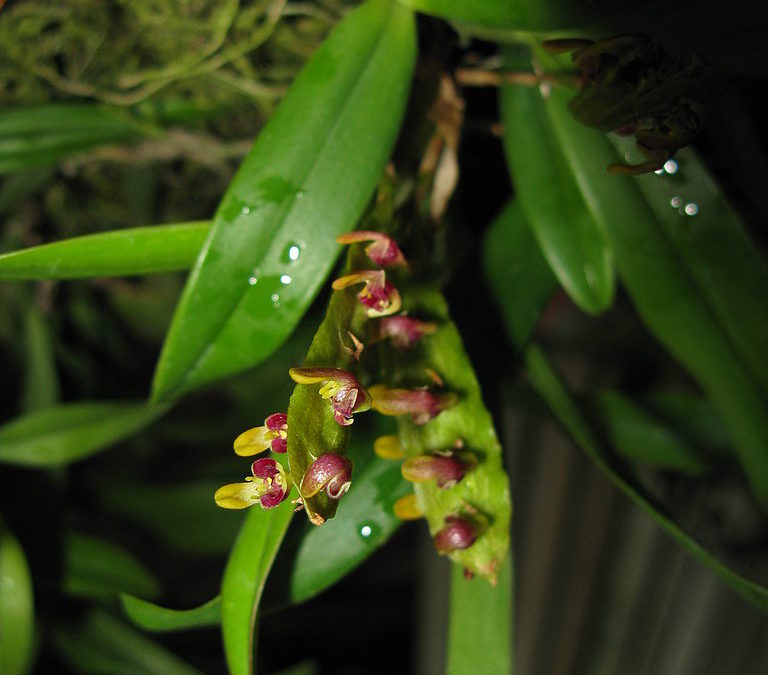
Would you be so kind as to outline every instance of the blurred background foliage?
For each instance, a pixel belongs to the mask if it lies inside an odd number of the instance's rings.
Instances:
[[[260,420],[292,392],[286,369],[301,362],[328,299],[323,292],[280,351],[255,369],[189,395],[163,416],[140,408],[185,278],[181,272],[148,276],[0,284],[0,362],[2,423],[65,402],[120,401],[131,407],[103,434],[115,436],[109,452],[48,470],[12,462],[0,465],[0,574],[12,576],[22,590],[34,578],[34,620],[13,614],[18,635],[0,638],[19,640],[40,673],[219,673],[225,662],[216,628],[147,637],[126,618],[117,594],[128,593],[172,607],[193,608],[217,595],[223,565],[243,519],[213,507],[212,491],[243,469],[229,451],[232,437]],[[134,0],[52,2],[11,0],[0,6],[0,104],[10,115],[0,122],[0,253],[86,234],[153,224],[210,219],[244,155],[304,63],[353,3],[326,1]],[[669,540],[558,434],[521,374],[520,348],[496,299],[512,286],[494,276],[491,252],[503,250],[512,235],[493,222],[512,192],[498,131],[498,91],[466,88],[458,161],[460,180],[445,219],[444,253],[448,299],[504,443],[515,499],[517,667],[519,673],[763,673],[768,667],[768,631],[764,617]],[[768,579],[766,520],[735,465],[726,428],[691,378],[650,335],[621,287],[611,308],[598,317],[587,317],[558,289],[543,314],[535,335],[574,389],[597,430],[624,457],[641,484],[685,529],[751,579]],[[294,522],[266,592],[259,656],[262,671],[362,673],[442,673],[445,657],[447,563],[436,558],[421,525],[403,527],[382,549],[330,591],[299,606],[290,606],[290,556],[306,534],[304,522]],[[707,100],[709,121],[695,146],[764,258],[767,239],[766,81],[752,72],[730,75]],[[419,135],[438,74],[468,63],[494,64],[497,45],[457,34],[437,19],[420,17],[420,65],[405,134]],[[352,452],[363,468],[376,430],[361,418]],[[83,449],[95,431],[72,420],[72,443]],[[412,150],[401,141],[395,158],[413,164]],[[113,418],[105,408],[94,408],[87,420]],[[24,664],[1,664],[11,673],[24,672]],[[51,127],[34,127],[34,109]]]

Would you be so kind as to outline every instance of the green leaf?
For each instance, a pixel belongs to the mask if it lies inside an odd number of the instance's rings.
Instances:
[[[699,560],[709,567],[740,595],[768,614],[768,590],[736,573],[716,558],[686,533],[657,507],[628,473],[610,457],[585,419],[566,388],[559,379],[539,347],[533,346],[526,351],[526,362],[530,380],[534,388],[545,401],[570,435],[605,473],[616,486],[645,511],[665,530]]]
[[[0,280],[68,279],[150,274],[188,269],[192,266],[210,228],[209,221],[196,222],[127,229],[83,236],[15,251],[0,255]]]
[[[484,273],[515,345],[520,348],[526,344],[541,314],[543,308],[554,292],[558,284],[525,220],[519,200],[512,200],[505,207],[487,231],[483,243],[483,255]]]
[[[155,400],[165,399],[216,378],[250,367],[269,355],[290,333],[323,283],[339,251],[334,236],[352,229],[366,206],[394,142],[406,104],[416,50],[413,14],[390,0],[369,0],[344,18],[299,75],[291,89],[258,138],[218,208],[211,231],[186,286],[171,327],[155,376],[153,394]]]
[[[291,564],[286,566],[290,571],[290,601],[301,602],[317,595],[356,567],[375,550],[385,543],[402,523],[393,513],[394,501],[411,491],[409,485],[401,478],[400,463],[373,456],[373,443],[376,436],[383,435],[381,420],[374,419],[374,426],[368,425],[369,420],[367,416],[353,424],[349,453],[355,464],[351,489],[345,496],[335,517],[320,528],[307,523]]]
[[[72,153],[82,151],[99,144],[122,142],[155,131],[152,127],[132,117],[121,109],[110,109],[104,106],[89,104],[72,104],[59,103],[6,109],[0,112],[0,174],[19,171],[33,167],[53,163]]]
[[[127,594],[120,594],[123,610],[133,623],[142,628],[149,631],[159,632],[172,631],[216,625],[221,621],[221,600],[219,595],[200,606],[186,610],[176,610],[167,608]]]
[[[25,412],[31,412],[53,406],[59,399],[59,386],[55,363],[50,329],[48,324],[38,308],[30,305],[25,312],[25,340],[26,364],[22,401],[22,407]]]
[[[465,578],[461,568],[454,565],[451,576],[450,615],[449,622],[447,675],[466,675],[472,673],[487,675],[511,675],[513,662],[512,613],[513,606],[512,563],[511,558],[501,566],[496,587]]]
[[[59,405],[18,418],[0,427],[0,463],[4,463],[42,468],[61,466],[90,456],[129,436],[148,425],[167,410],[167,406],[150,405],[143,403],[107,403],[103,402],[87,403],[83,402]]]
[[[537,88],[513,86],[503,88],[501,94],[501,111],[504,128],[504,145],[508,163],[523,212],[552,270],[568,294],[582,310],[596,315],[612,305],[615,288],[611,253],[599,225],[584,199],[558,146],[549,123],[544,102]]]
[[[23,675],[30,672],[33,654],[34,626],[34,606],[32,580],[24,552],[13,535],[0,522],[0,672],[4,675]]]
[[[616,390],[603,390],[595,396],[596,420],[605,432],[615,450],[623,457],[661,468],[692,474],[703,474],[713,469],[712,458],[688,443],[676,430],[665,425],[651,414]]]
[[[123,623],[104,611],[92,610],[81,624],[71,622],[61,622],[53,629],[53,641],[56,648],[70,665],[73,671],[85,675],[202,675],[198,670],[190,666],[173,654]]]
[[[434,480],[415,484],[414,489],[420,509],[425,513],[432,536],[445,526],[444,517],[452,515],[476,516],[480,522],[487,521],[473,544],[464,550],[454,550],[448,554],[452,561],[476,574],[493,581],[509,549],[509,526],[511,515],[511,505],[508,479],[502,464],[502,450],[495,432],[491,416],[483,402],[479,384],[456,327],[451,320],[445,299],[433,286],[404,282],[398,285],[403,297],[403,307],[415,317],[428,317],[439,324],[438,330],[420,341],[416,348],[386,355],[388,385],[410,388],[428,384],[425,368],[433,370],[442,380],[446,390],[459,396],[457,404],[443,411],[423,425],[416,425],[408,414],[397,417],[400,440],[407,457],[450,451],[461,440],[465,450],[479,461],[458,483],[448,489],[438,488]]]
[[[706,259],[701,253],[706,244],[692,246],[685,235],[672,237],[650,208],[634,177],[608,175],[604,169],[618,157],[604,134],[579,125],[566,109],[569,91],[554,88],[545,106],[555,135],[581,190],[610,242],[618,272],[638,312],[648,328],[694,376],[718,409],[730,432],[744,471],[757,498],[768,507],[768,409],[765,392],[760,389],[750,368],[742,359],[743,347],[739,348],[722,319],[725,315],[714,298],[722,291],[713,285],[720,275],[717,271],[702,273],[703,268],[709,269],[711,253]],[[721,219],[707,225],[705,229],[720,228],[723,233],[714,240],[735,242],[743,237],[741,231],[727,233],[733,226],[733,220]],[[748,310],[765,317],[765,303],[748,304]],[[743,261],[729,258],[728,265],[738,267]],[[749,337],[738,344],[751,344]],[[744,263],[754,268],[752,258]],[[741,243],[731,250],[743,250]],[[758,318],[744,322],[763,322]],[[749,291],[746,298],[754,297]]]
[[[149,597],[157,595],[159,588],[159,583],[153,574],[134,556],[111,543],[79,533],[71,532],[64,537],[64,569],[62,583],[63,591],[71,596],[97,598],[109,598],[121,592],[133,593]]]
[[[257,614],[265,580],[284,537],[293,514],[293,505],[287,499],[277,507],[269,510],[251,508],[230,554],[222,581],[221,604],[222,630],[226,657],[231,675],[250,675],[254,672],[253,665]]]

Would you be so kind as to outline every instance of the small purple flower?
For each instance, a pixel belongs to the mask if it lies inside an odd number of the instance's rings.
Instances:
[[[290,377],[298,384],[310,384],[323,383],[318,393],[325,399],[329,399],[333,408],[335,421],[344,427],[353,424],[352,414],[370,409],[370,396],[360,382],[350,373],[341,369],[334,368],[296,367],[289,370]]]
[[[266,418],[264,426],[252,428],[240,434],[234,441],[234,448],[237,455],[244,456],[254,455],[269,448],[275,453],[285,453],[287,449],[287,415],[283,413],[275,413]]]
[[[332,499],[340,499],[348,490],[351,484],[351,476],[353,465],[352,461],[346,457],[335,453],[326,453],[317,458],[306,471],[301,481],[300,492],[304,498],[310,498],[316,495],[320,490],[325,489],[327,495]]]
[[[243,509],[258,503],[265,509],[274,508],[287,498],[290,491],[290,482],[282,465],[273,458],[261,458],[252,463],[251,470],[253,475],[246,478],[245,482],[225,485],[217,490],[214,497],[218,506],[230,509]]]
[[[456,395],[450,392],[441,392],[435,393],[425,389],[389,389],[382,385],[374,385],[369,391],[371,398],[371,407],[382,414],[393,416],[411,414],[412,420],[417,425],[424,424],[445,409],[454,406],[458,400]]]
[[[373,231],[356,231],[343,234],[337,237],[336,241],[341,244],[351,244],[370,241],[373,242],[365,248],[365,252],[369,259],[377,265],[381,267],[399,266],[403,267],[407,267],[407,263],[400,249],[394,239],[384,234]]]
[[[403,349],[412,347],[425,336],[435,333],[438,327],[436,323],[423,321],[406,316],[401,315],[397,316],[392,316],[381,318],[378,326],[380,339],[390,339],[392,346],[399,349]]]
[[[332,286],[334,290],[342,290],[352,285],[363,283],[365,288],[357,294],[358,299],[367,309],[367,316],[372,317],[378,317],[390,315],[396,313],[401,307],[401,298],[396,288],[387,280],[384,270],[367,270],[353,273],[343,276],[333,282]]]
[[[474,465],[469,461],[470,453],[463,453],[465,457],[461,458],[455,453],[443,454],[421,455],[407,459],[401,466],[401,471],[404,478],[411,482],[417,483],[435,480],[438,487],[442,489],[447,489],[458,483]]]
[[[438,552],[442,554],[458,550],[463,550],[469,548],[475,541],[478,535],[476,526],[472,523],[458,516],[450,515],[445,517],[444,521],[445,525],[433,538],[434,545]]]

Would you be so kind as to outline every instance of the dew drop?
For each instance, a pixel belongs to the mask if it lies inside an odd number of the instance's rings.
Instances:
[[[279,307],[280,305],[280,297],[278,293],[273,293],[271,296],[271,300],[274,307]]]
[[[250,211],[250,208],[247,206],[243,206],[241,210],[242,215],[249,215]]]
[[[304,189],[298,189],[296,193],[296,199],[302,199],[305,197],[305,193],[306,194]]]
[[[673,159],[668,159],[663,166],[663,170],[670,175],[677,173],[679,166],[677,162]]]
[[[280,278],[280,282],[284,285],[288,285],[292,282],[292,278],[288,275],[287,274],[283,274]]]
[[[291,244],[288,248],[287,254],[288,258],[291,262],[297,262],[301,254],[301,248],[296,244]]]
[[[678,196],[673,196],[670,201],[670,206],[674,208],[679,208],[682,204],[682,198]]]
[[[684,210],[685,214],[689,216],[694,216],[698,214],[699,210],[698,204],[694,202],[690,202],[685,205]]]
[[[367,523],[367,522],[359,525],[358,533],[363,539],[368,540],[373,536],[374,532],[374,527],[372,523]]]
[[[259,279],[255,276],[251,276],[248,280],[249,285],[251,285],[252,286],[257,284],[258,280]]]

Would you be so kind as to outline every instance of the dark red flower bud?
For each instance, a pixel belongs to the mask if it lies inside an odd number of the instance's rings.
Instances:
[[[463,550],[469,548],[475,541],[478,534],[476,526],[472,523],[458,516],[450,515],[444,519],[445,526],[433,537],[434,546],[439,553],[448,553],[457,550]]]
[[[340,499],[348,490],[351,484],[351,476],[353,464],[351,460],[336,453],[327,453],[317,458],[306,471],[302,479],[300,489],[301,495],[305,498],[314,497],[323,487],[330,499]]]

